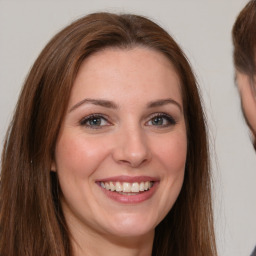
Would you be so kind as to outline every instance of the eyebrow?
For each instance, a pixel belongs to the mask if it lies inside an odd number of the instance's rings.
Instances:
[[[85,104],[91,104],[104,107],[107,108],[116,109],[119,107],[116,104],[111,101],[102,99],[91,99],[85,98],[87,99],[84,99],[73,106],[69,111],[70,112],[76,109],[82,105]]]
[[[107,108],[114,109],[118,109],[118,105],[111,101],[102,99],[92,99],[86,98],[74,105],[69,111],[70,112],[71,112],[79,107],[84,104],[91,104],[104,107]],[[176,101],[170,98],[166,98],[168,99],[162,99],[150,102],[147,104],[147,108],[153,108],[163,106],[169,104],[173,104],[177,106],[180,110],[182,113],[182,106]]]
[[[176,101],[170,98],[166,99],[162,99],[150,102],[151,103],[148,103],[147,107],[150,108],[152,108],[162,106],[169,104],[173,104],[177,106],[180,110],[182,113],[182,108],[181,104],[180,104]]]

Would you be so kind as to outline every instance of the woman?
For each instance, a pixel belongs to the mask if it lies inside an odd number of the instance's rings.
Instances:
[[[256,42],[256,0],[252,1],[249,1],[247,5],[243,9],[238,16],[234,24],[232,31],[233,40],[234,48],[234,63],[236,70],[236,80],[239,90],[241,98],[242,107],[245,119],[252,133],[253,139],[255,139],[256,131],[256,119],[255,115],[256,111],[256,103],[255,98],[256,92],[255,81],[256,69],[255,58],[256,54],[255,50]]]
[[[234,58],[234,63],[236,70],[236,83],[237,83],[241,99],[241,103],[244,116],[247,124],[251,131],[254,147],[256,149],[256,102],[256,65],[255,58],[256,54],[255,50],[256,44],[256,1],[253,0],[248,2],[246,6],[242,10],[239,14],[234,24],[232,31],[234,50],[233,56]],[[250,256],[256,256],[256,246],[254,252]]]
[[[1,255],[165,255],[216,255],[211,200],[211,191],[207,137],[204,117],[194,75],[182,51],[168,33],[148,19],[133,15],[119,15],[107,13],[95,13],[80,19],[64,29],[49,42],[36,61],[29,74],[22,90],[3,150],[1,182]]]

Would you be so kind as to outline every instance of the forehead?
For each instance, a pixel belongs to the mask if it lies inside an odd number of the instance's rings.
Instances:
[[[118,100],[116,96],[119,94],[127,93],[127,97],[133,95],[136,99],[138,95],[148,97],[163,97],[163,94],[170,94],[169,96],[175,95],[182,104],[181,89],[181,85],[179,77],[170,60],[162,53],[148,48],[136,47],[131,49],[108,48],[100,51],[88,57],[81,65],[73,86],[71,94],[71,101],[84,95],[87,97],[102,97],[103,93],[105,97],[114,97]]]

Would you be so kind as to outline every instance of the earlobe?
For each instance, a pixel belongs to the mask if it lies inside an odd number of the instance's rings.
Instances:
[[[53,159],[51,166],[51,171],[56,172],[56,170],[57,170],[55,161]]]

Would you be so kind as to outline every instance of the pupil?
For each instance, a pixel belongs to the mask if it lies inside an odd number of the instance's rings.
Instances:
[[[90,125],[100,125],[101,121],[100,118],[94,118],[90,120]]]
[[[163,123],[163,119],[160,117],[156,117],[155,119],[154,117],[153,123],[157,125],[162,125]]]

